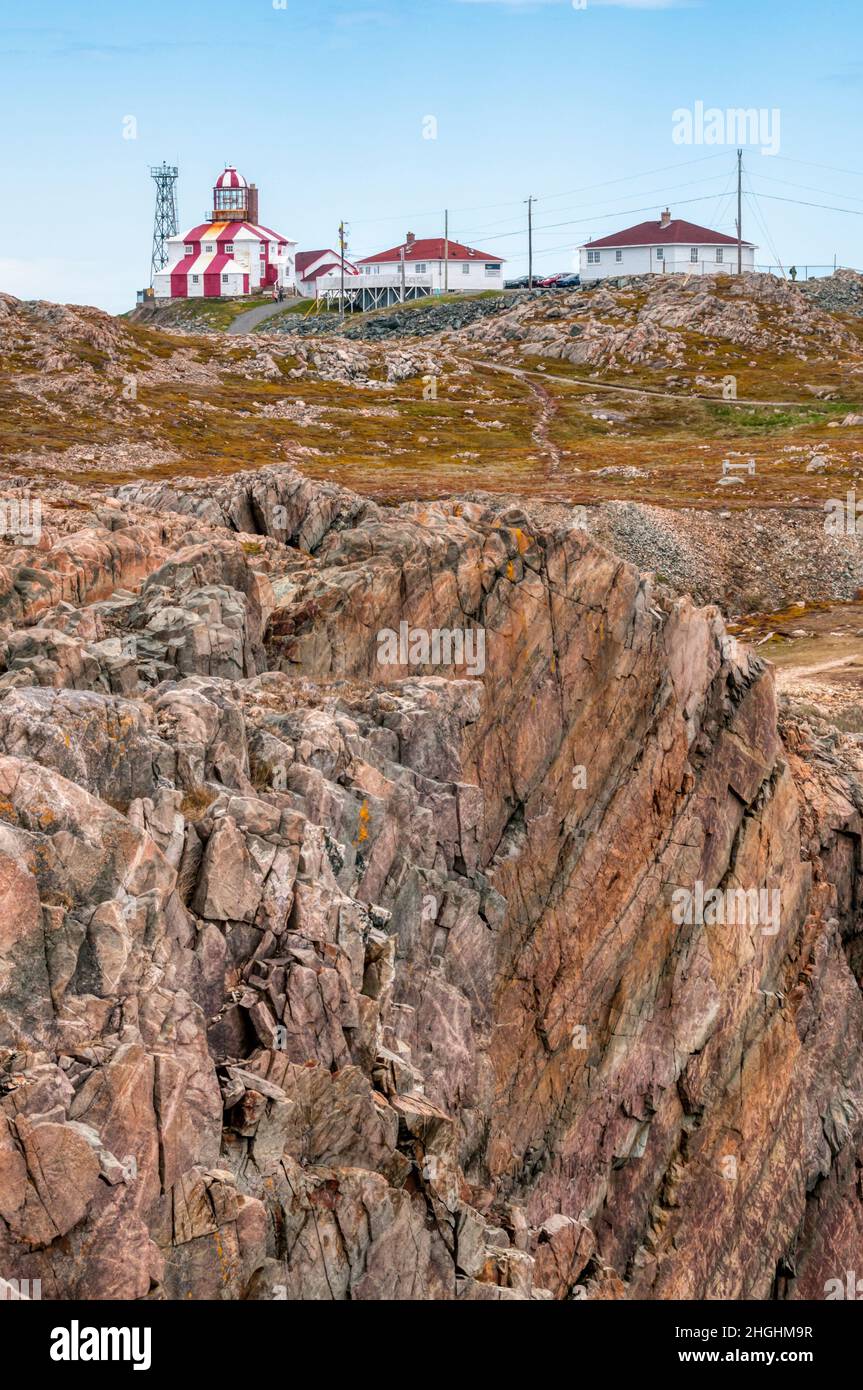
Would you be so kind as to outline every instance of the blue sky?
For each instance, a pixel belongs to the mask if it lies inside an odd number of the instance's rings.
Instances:
[[[860,148],[863,5],[826,0],[588,0],[584,9],[563,0],[290,0],[196,0],[120,4],[115,0],[48,0],[30,7],[4,0],[0,25],[0,95],[7,208],[0,250],[0,289],[19,295],[125,309],[148,281],[153,207],[150,164],[178,162],[180,229],[203,218],[216,175],[230,161],[261,188],[261,219],[309,249],[333,243],[341,216],[349,223],[349,249],[358,256],[396,244],[407,234],[441,235],[444,207],[450,207],[450,235],[506,257],[508,274],[526,270],[525,197],[535,195],[537,270],[570,269],[577,243],[658,214],[667,202],[678,215],[733,233],[734,146],[677,145],[671,137],[675,109],[753,107],[782,113],[779,156],[746,149],[747,178],[764,225],[747,199],[743,233],[759,243],[758,262],[832,262],[863,267],[863,217],[779,200],[794,199],[863,212],[863,152]]]

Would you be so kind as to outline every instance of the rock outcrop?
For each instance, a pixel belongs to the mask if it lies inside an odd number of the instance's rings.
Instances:
[[[0,597],[0,1273],[42,1281],[43,1298],[385,1299],[808,1298],[860,1258],[863,1067],[859,908],[862,795],[854,749],[820,750],[794,721],[779,731],[771,670],[725,633],[718,611],[671,597],[576,527],[484,500],[382,507],[275,467],[210,486],[184,481],[121,487],[79,535],[49,513],[39,551],[6,555]]]

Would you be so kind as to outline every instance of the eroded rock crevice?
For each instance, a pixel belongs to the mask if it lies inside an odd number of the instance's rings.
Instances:
[[[45,1298],[758,1298],[811,1296],[860,1252],[863,1107],[859,754],[841,739],[824,751],[803,724],[778,715],[771,669],[726,635],[718,610],[671,598],[580,530],[484,499],[383,507],[276,466],[220,483],[134,484],[103,495],[80,532],[48,508],[39,550],[6,554],[0,574],[0,1264],[9,1277],[40,1278]],[[379,631],[482,628],[484,668],[380,663]],[[777,892],[779,908],[768,919],[715,921],[675,911],[679,891],[720,892],[726,905]]]

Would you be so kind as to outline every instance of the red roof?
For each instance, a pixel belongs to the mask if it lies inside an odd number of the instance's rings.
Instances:
[[[341,261],[337,254],[330,249],[316,251],[296,253],[295,264],[298,277],[302,280],[314,279],[330,271],[339,269]],[[309,272],[308,267],[322,257],[332,257],[332,260]],[[356,267],[345,258],[344,265],[348,274],[358,274]]]
[[[594,249],[610,247],[683,244],[738,245],[736,238],[681,219],[673,219],[664,226],[659,220],[644,222],[619,232],[582,244],[587,248]],[[752,247],[754,243],[743,241],[743,246]]]
[[[363,258],[358,264],[400,262],[403,251],[405,261],[423,261],[444,260],[446,243],[444,238],[427,238],[414,240],[378,254]],[[449,240],[446,258],[451,261],[469,261],[502,263],[502,257],[467,247],[453,240]]]
[[[211,230],[220,224],[210,222],[197,225],[186,232],[183,238],[185,242],[193,242],[206,240],[220,243],[233,241],[236,234],[242,229],[250,225],[243,222],[231,222],[226,224],[221,232],[216,233]]]
[[[182,239],[186,242],[205,241],[214,241],[220,244],[233,241],[241,231],[250,231],[257,240],[269,240],[287,245],[287,238],[261,224],[253,224],[249,222],[230,222],[225,224],[209,222],[200,224],[186,232]],[[212,229],[219,226],[223,227],[221,231],[216,232]]]
[[[295,259],[296,273],[301,274],[306,268],[317,260],[324,256],[331,256],[337,259],[337,254],[330,248],[325,248],[320,250],[297,252]]]
[[[340,263],[336,262],[328,262],[319,267],[300,275],[300,279],[307,281],[317,278],[321,276],[340,269]],[[359,276],[359,271],[345,260],[345,274],[349,276]]]

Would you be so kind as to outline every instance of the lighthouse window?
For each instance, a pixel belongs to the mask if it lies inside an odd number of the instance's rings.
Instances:
[[[192,283],[194,284],[198,284],[199,282],[199,278],[201,278],[197,275],[193,275],[192,278]]]
[[[194,254],[194,245],[184,245],[184,253],[186,256],[190,256]]]
[[[229,277],[227,273],[222,273],[221,279],[223,284],[227,284],[229,280]]]
[[[234,248],[232,243],[226,243],[224,249],[225,254],[229,255],[233,255]]]
[[[207,254],[212,254],[215,248],[213,244],[206,244],[204,249]]]

